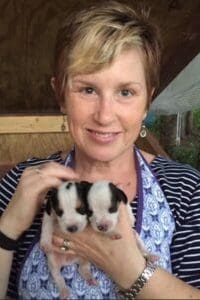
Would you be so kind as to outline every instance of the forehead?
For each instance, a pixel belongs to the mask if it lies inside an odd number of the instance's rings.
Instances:
[[[112,201],[113,195],[108,183],[97,183],[93,184],[89,191],[88,196],[88,200],[90,207],[91,208],[99,210],[105,209],[109,208],[112,203]]]
[[[64,207],[67,206],[70,208],[71,207],[76,208],[80,207],[82,202],[80,196],[78,192],[77,184],[73,182],[66,182],[68,183],[63,183],[58,190],[58,194],[59,204]]]
[[[143,54],[140,48],[134,48],[124,51],[115,58],[112,63],[105,67],[104,67],[99,71],[87,74],[78,74],[70,77],[68,82],[70,86],[77,83],[86,82],[90,82],[95,84],[102,83],[119,83],[124,84],[131,83],[142,86],[142,87],[146,86],[145,73]]]

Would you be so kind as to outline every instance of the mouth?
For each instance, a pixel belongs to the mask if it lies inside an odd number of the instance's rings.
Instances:
[[[95,141],[100,142],[101,142],[105,143],[114,141],[119,134],[120,134],[119,130],[118,132],[107,132],[99,131],[88,129],[87,130],[88,132],[93,139],[95,139]]]

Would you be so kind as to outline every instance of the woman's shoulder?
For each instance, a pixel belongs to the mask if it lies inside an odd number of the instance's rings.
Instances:
[[[186,220],[194,220],[194,216],[196,213],[198,221],[200,216],[200,172],[189,165],[181,163],[165,157],[160,156],[156,156],[152,162],[151,162],[150,166],[164,193],[174,216],[177,224],[182,226]]]
[[[22,161],[18,163],[9,170],[5,176],[6,178],[8,174],[11,177],[20,177],[23,171],[28,167],[39,165],[44,163],[54,161],[60,163],[64,162],[63,161],[62,156],[62,152],[60,151],[55,153],[54,153],[42,158],[40,157],[31,157],[24,161]]]
[[[60,163],[63,161],[62,156],[62,152],[60,151],[49,155],[46,157],[40,158],[42,157],[31,157],[24,161],[20,162],[16,165],[16,167],[23,170],[24,169],[27,167],[42,164],[47,162],[54,161]]]
[[[159,176],[162,176],[175,179],[181,179],[198,182],[200,181],[200,171],[199,171],[188,164],[181,163],[172,159],[158,155],[151,161],[150,166],[153,171]]]
[[[9,190],[16,187],[23,171],[28,167],[45,163],[46,162],[54,161],[59,163],[63,163],[62,152],[57,152],[55,153],[50,155],[44,158],[33,157],[29,158],[26,160],[18,163],[14,166],[10,168],[7,172],[0,180],[0,192],[3,187],[7,188],[7,186],[9,186]]]

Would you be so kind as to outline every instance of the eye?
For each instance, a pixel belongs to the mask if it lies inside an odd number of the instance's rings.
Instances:
[[[120,90],[120,95],[124,97],[129,97],[133,95],[134,94],[132,90],[131,92],[129,89],[124,89]]]
[[[95,89],[93,87],[87,86],[89,87],[85,87],[82,89],[83,93],[87,94],[91,94],[95,93]]]
[[[75,210],[80,214],[83,215],[87,214],[86,213],[86,209],[84,207],[80,207]]]
[[[57,215],[60,217],[64,214],[62,213],[64,213],[62,209],[59,208],[55,210]]]
[[[93,213],[93,211],[88,209],[87,213],[88,217],[91,217]]]
[[[115,213],[117,210],[117,206],[111,206],[109,209],[109,213]]]

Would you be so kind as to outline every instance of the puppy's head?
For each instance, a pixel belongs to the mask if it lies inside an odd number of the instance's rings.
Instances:
[[[79,182],[68,181],[61,184],[59,188],[52,191],[52,197],[48,201],[46,207],[46,212],[50,215],[52,211],[55,213],[57,220],[61,230],[65,233],[73,233],[83,231],[87,224],[87,213],[85,199],[85,190],[88,186],[86,182],[82,184]]]
[[[91,225],[96,231],[100,231],[106,233],[111,233],[115,228],[118,222],[119,209],[119,205],[122,200],[126,205],[128,201],[124,192],[115,186],[115,185],[108,181],[98,181],[93,183],[90,188],[88,192],[87,198],[88,204],[88,212],[89,218]]]

